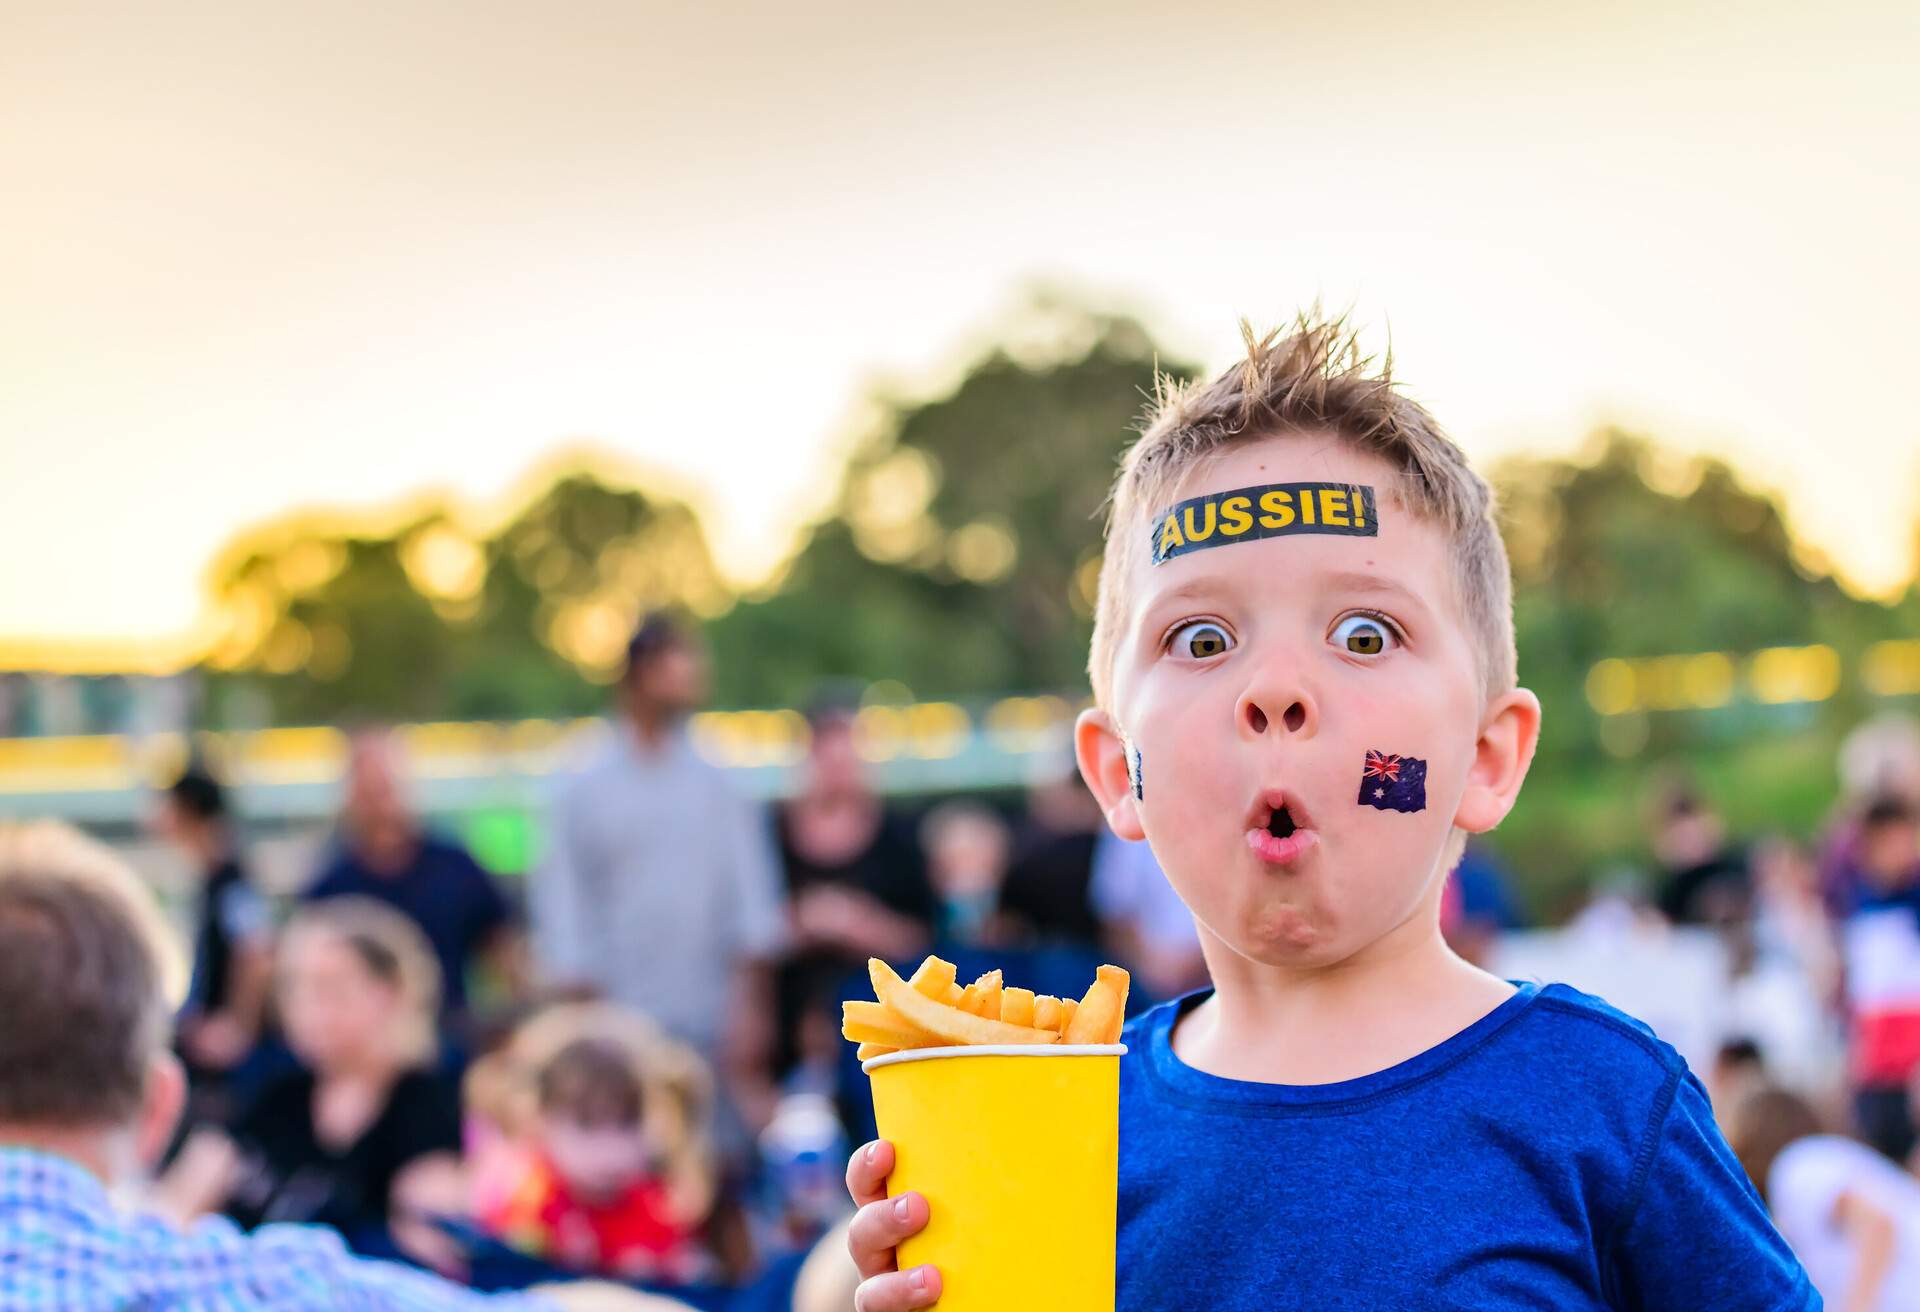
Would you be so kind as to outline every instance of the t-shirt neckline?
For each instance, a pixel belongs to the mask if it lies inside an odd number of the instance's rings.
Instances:
[[[1465,1057],[1530,1007],[1542,991],[1538,982],[1511,980],[1517,991],[1465,1028],[1423,1052],[1387,1068],[1352,1079],[1324,1084],[1302,1085],[1242,1081],[1206,1073],[1183,1063],[1171,1048],[1171,1031],[1177,1020],[1211,995],[1211,989],[1199,990],[1168,1004],[1155,1018],[1146,1043],[1149,1070],[1155,1082],[1184,1101],[1206,1103],[1224,1110],[1324,1109],[1377,1098],[1422,1081]]]

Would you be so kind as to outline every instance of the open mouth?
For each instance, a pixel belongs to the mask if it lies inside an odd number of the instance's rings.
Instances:
[[[1259,858],[1269,864],[1288,865],[1297,860],[1315,845],[1316,835],[1311,826],[1310,818],[1299,806],[1297,800],[1276,788],[1261,795],[1248,818],[1247,841]]]

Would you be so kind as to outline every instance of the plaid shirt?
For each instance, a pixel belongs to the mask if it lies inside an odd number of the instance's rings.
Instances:
[[[248,1235],[223,1218],[208,1218],[185,1232],[158,1218],[121,1213],[97,1178],[63,1158],[28,1149],[0,1147],[0,1308],[15,1312],[250,1312],[255,1309],[350,1309],[354,1312],[534,1312],[549,1305],[530,1298],[482,1295],[397,1264],[360,1259],[348,1252],[335,1232],[317,1227],[275,1224]]]

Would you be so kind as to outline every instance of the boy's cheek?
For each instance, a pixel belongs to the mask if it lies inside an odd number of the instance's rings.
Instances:
[[[1220,732],[1217,722],[1222,712],[1197,695],[1179,699],[1164,695],[1139,700],[1125,728],[1133,763],[1136,792],[1144,814],[1168,818],[1202,803],[1217,809],[1223,796],[1220,785],[1233,776],[1235,746],[1230,736]]]

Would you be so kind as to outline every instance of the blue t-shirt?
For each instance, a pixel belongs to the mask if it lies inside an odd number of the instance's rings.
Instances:
[[[462,846],[430,834],[422,835],[412,863],[396,874],[378,873],[367,868],[348,846],[336,846],[303,899],[311,901],[344,896],[368,896],[388,903],[414,921],[429,940],[442,972],[442,1011],[462,1009],[466,1002],[465,976],[474,956],[511,920],[511,909],[494,880]]]
[[[1713,1123],[1707,1096],[1677,1053],[1638,1022],[1569,986],[1523,984],[1514,996],[1459,1034],[1400,1065],[1353,1080],[1313,1087],[1242,1082],[1201,1073],[1175,1057],[1169,1038],[1175,1019],[1207,996],[1196,993],[1145,1013],[1127,1026],[1121,1071],[1116,1312],[1272,1312],[1276,1309],[1666,1309],[1819,1310],[1821,1302]]]

